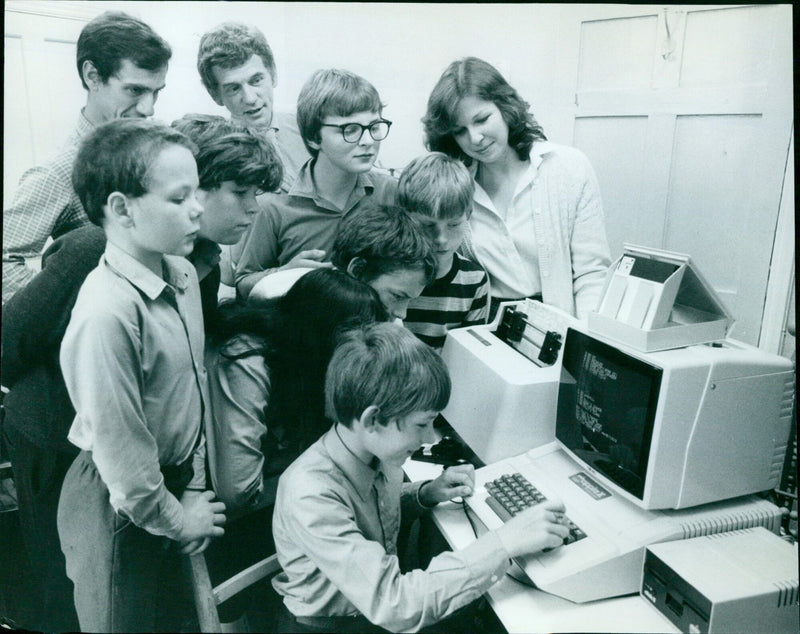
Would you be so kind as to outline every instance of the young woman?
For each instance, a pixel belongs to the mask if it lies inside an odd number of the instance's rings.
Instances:
[[[477,58],[470,57],[450,63],[432,91],[423,121],[428,149],[459,158],[471,169],[476,185],[474,208],[462,248],[466,254],[481,263],[490,277],[492,296],[492,318],[500,301],[533,296],[581,318],[597,308],[607,268],[610,262],[601,201],[596,176],[587,158],[578,150],[548,142],[542,129],[529,111],[529,106],[493,66]]]

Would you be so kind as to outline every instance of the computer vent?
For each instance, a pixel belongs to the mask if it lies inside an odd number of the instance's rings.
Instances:
[[[780,510],[776,507],[770,505],[765,507],[749,509],[745,511],[733,512],[715,517],[701,517],[691,521],[682,522],[683,538],[685,539],[750,528],[760,526],[777,533],[781,518]]]
[[[790,417],[792,414],[792,410],[794,402],[795,390],[795,376],[790,372],[785,381],[781,403],[781,410],[780,408],[781,417]]]
[[[797,606],[800,602],[800,593],[798,590],[798,579],[775,582],[774,585],[778,591],[777,600],[777,607]]]

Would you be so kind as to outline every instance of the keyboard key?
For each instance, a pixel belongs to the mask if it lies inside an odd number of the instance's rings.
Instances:
[[[498,516],[502,521],[507,522],[516,514],[547,499],[547,498],[520,473],[506,474],[490,482],[486,483],[485,487],[489,495],[486,499],[486,503]],[[565,545],[575,542],[586,537],[585,532],[568,518],[565,518],[570,533],[563,540]]]

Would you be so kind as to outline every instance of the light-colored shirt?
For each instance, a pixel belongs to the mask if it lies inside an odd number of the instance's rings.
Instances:
[[[493,298],[515,299],[541,293],[544,301],[580,318],[597,308],[610,259],[599,187],[595,174],[586,156],[577,149],[538,140],[532,147],[529,168],[520,179],[505,218],[500,214],[483,188],[476,182],[473,211],[462,248],[464,253],[480,263],[489,275]]]
[[[396,189],[396,181],[393,177],[373,172],[358,175],[357,182],[344,207],[340,209],[318,194],[312,176],[313,158],[302,167],[294,184],[287,194],[264,194],[261,198],[261,207],[248,234],[242,254],[236,268],[235,282],[238,287],[243,281],[264,271],[282,266],[304,250],[321,249],[326,251],[326,261],[330,260],[330,253],[341,218],[370,201],[380,204],[394,204]]]
[[[265,415],[269,400],[270,386],[269,371],[262,351],[264,343],[252,335],[239,335],[217,349],[209,346],[206,351],[206,368],[208,376],[211,416],[207,419],[211,423],[206,433],[210,471],[215,491],[230,512],[253,510],[274,502],[277,479],[269,479],[264,476],[265,457],[261,446],[268,431]],[[232,357],[251,352],[255,353],[238,358]]]
[[[460,551],[443,553],[433,558],[427,569],[401,573],[396,552],[401,513],[404,520],[423,511],[417,502],[419,483],[404,483],[401,469],[379,463],[375,469],[358,458],[342,443],[335,426],[299,457],[280,477],[273,521],[273,535],[282,572],[273,579],[273,585],[290,611],[297,616],[346,616],[361,613],[372,623],[393,631],[415,631],[440,619],[477,598],[502,576],[509,566],[508,554],[495,533],[489,532]]]
[[[39,269],[27,264],[25,260],[39,258],[49,236],[54,238],[90,222],[72,185],[71,176],[73,164],[82,139],[94,128],[82,111],[75,128],[62,149],[48,163],[28,169],[23,175],[10,207],[3,210],[3,237],[2,300],[3,304],[19,289],[25,286]]]
[[[165,487],[160,465],[178,465],[192,458],[195,473],[189,487],[201,489],[205,486],[204,460],[205,448],[201,435],[206,377],[203,365],[204,336],[199,289],[194,267],[183,257],[163,256],[163,279],[109,241],[97,268],[89,274],[80,290],[60,350],[60,365],[76,414],[67,439],[81,449],[90,451],[100,477],[108,488],[112,508],[152,534],[178,538],[183,526],[183,510],[178,500]]]

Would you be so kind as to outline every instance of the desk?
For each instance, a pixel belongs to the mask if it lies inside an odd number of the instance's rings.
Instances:
[[[577,604],[533,588],[527,588],[506,576],[487,592],[487,597],[494,611],[509,633],[556,632],[680,632],[673,624],[638,595],[602,600],[584,604]],[[432,511],[434,522],[454,551],[465,546],[475,539],[473,532],[460,506],[450,503],[443,503]],[[410,460],[403,467],[411,481],[436,478],[441,471],[442,466]]]

